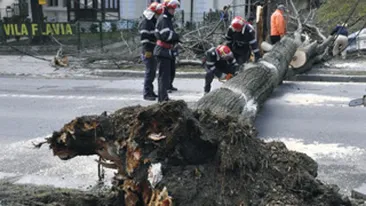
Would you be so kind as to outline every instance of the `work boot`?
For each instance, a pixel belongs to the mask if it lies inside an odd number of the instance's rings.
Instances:
[[[143,97],[144,100],[151,101],[156,101],[156,97],[154,96],[147,95]]]
[[[154,92],[153,92],[151,96],[155,97],[156,98],[159,96]]]
[[[172,93],[174,91],[178,91],[178,89],[172,86],[167,90],[168,93]]]
[[[169,89],[173,91],[178,91],[178,89],[172,86],[169,88]]]

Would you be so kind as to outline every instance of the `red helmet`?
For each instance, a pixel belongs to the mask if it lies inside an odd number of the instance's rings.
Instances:
[[[232,21],[231,23],[231,27],[232,27],[234,31],[239,32],[243,29],[245,22],[245,20],[241,17],[240,16],[236,16]]]
[[[164,10],[163,5],[157,2],[152,2],[147,9],[159,15],[163,13]]]
[[[180,2],[177,0],[165,0],[163,4],[166,8],[176,9],[177,8],[180,6]]]
[[[220,45],[216,47],[216,50],[218,54],[220,57],[221,58],[225,60],[231,59],[233,58],[233,54],[231,50],[228,46],[224,45]]]

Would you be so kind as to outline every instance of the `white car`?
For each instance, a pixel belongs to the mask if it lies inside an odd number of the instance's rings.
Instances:
[[[349,35],[348,38],[349,45],[346,50],[347,50],[348,53],[350,53],[358,51],[366,51],[366,28],[364,28],[360,31],[362,32],[358,31]]]

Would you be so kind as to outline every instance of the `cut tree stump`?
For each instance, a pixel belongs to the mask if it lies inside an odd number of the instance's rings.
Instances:
[[[294,56],[296,58],[292,63],[292,69],[294,74],[299,74],[307,72],[311,70],[314,64],[320,63],[322,60],[324,55],[326,55],[328,46],[332,43],[333,37],[334,36],[330,36],[326,39],[320,44],[316,41],[310,44],[303,48],[298,49],[298,54]]]

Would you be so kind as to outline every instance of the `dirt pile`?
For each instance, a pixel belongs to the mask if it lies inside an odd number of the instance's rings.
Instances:
[[[233,118],[228,116],[222,117],[216,116],[207,111],[191,111],[183,101],[173,101],[146,107],[135,106],[121,109],[110,115],[104,114],[97,116],[85,116],[77,118],[66,125],[47,140],[54,154],[65,160],[81,155],[97,154],[102,157],[101,162],[104,166],[116,169],[111,196],[115,205],[188,205],[192,206],[225,205],[305,205],[313,206],[334,205],[352,205],[348,198],[344,198],[333,188],[322,183],[316,179],[317,173],[317,163],[305,154],[289,151],[283,143],[277,142],[265,143],[261,140],[256,138],[256,132],[254,128],[248,125],[244,125]]]

